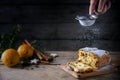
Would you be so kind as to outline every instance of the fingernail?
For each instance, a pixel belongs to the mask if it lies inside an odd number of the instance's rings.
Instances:
[[[98,12],[102,12],[102,10],[100,9],[98,9]]]

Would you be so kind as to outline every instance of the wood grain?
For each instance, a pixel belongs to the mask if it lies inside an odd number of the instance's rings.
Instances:
[[[95,71],[88,73],[77,73],[73,71],[71,71],[67,69],[67,65],[65,64],[61,64],[60,67],[62,69],[76,78],[84,78],[88,77],[101,75],[106,74],[108,74],[116,71],[118,70],[114,67],[111,67],[111,68],[97,71]],[[112,66],[111,64],[110,66]]]
[[[50,63],[52,64],[56,64],[54,65],[47,65],[39,64],[38,67],[34,67],[37,65],[26,66],[28,67],[22,68],[18,66],[14,67],[15,68],[10,68],[3,65],[0,65],[0,80],[77,80],[74,77],[62,70],[61,69],[58,64],[62,64],[67,62],[68,61],[76,59],[78,57],[76,56],[77,52],[75,51],[46,51],[47,54],[53,53],[57,53],[59,57],[54,58],[54,62]],[[80,80],[84,80],[87,79],[85,80],[113,80],[117,79],[118,80],[120,79],[119,72],[118,70],[117,72],[116,72],[109,74],[102,75],[91,77],[87,77],[89,78],[82,79]],[[112,52],[110,54],[114,57],[112,57],[114,62],[114,60],[118,60],[119,62],[120,58],[119,59],[120,55],[119,52]]]

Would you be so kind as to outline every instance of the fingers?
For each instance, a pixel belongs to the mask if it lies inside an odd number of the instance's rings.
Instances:
[[[111,6],[111,2],[108,0],[100,0],[98,8],[97,12],[98,10],[98,13],[103,14],[106,12],[107,12],[107,11]],[[104,2],[101,2],[102,1]],[[107,1],[107,2],[106,3],[106,1]]]
[[[107,13],[107,11],[111,6],[111,1],[109,0],[90,0],[89,13],[90,14],[95,13],[99,15],[104,14],[106,11]]]
[[[98,0],[90,0],[89,13],[90,14],[95,13],[96,9],[96,7]]]
[[[111,7],[111,2],[109,0],[108,4],[106,4],[102,12],[104,13],[108,11],[107,10]]]
[[[103,8],[104,8],[107,1],[108,0],[99,0],[98,9],[97,10],[98,12],[102,12]]]
[[[105,5],[102,11],[102,13],[104,13],[108,10],[108,6],[106,5]]]
[[[108,10],[111,6],[111,1],[108,1]]]

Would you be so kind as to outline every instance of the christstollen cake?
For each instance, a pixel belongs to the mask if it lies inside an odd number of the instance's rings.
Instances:
[[[86,48],[82,48],[78,50],[78,59],[76,61],[72,61],[68,63],[68,66],[74,70],[76,72],[90,72],[98,69],[110,63],[111,59],[108,51],[104,50],[103,50],[96,48],[84,47]]]
[[[93,67],[88,65],[89,64],[85,64],[77,60],[76,61],[72,61],[68,63],[68,69],[73,70],[73,71],[83,73],[88,72],[92,72],[93,71]]]

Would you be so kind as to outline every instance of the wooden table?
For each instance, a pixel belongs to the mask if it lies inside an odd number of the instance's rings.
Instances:
[[[56,57],[52,63],[51,61],[51,65],[47,65],[39,64],[38,66],[34,65],[26,67],[22,69],[20,67],[10,68],[3,65],[0,65],[0,80],[78,80],[72,76],[64,71],[59,67],[59,64],[67,63],[68,61],[75,60],[77,57],[77,52],[75,51],[47,51],[48,55],[50,53],[56,53],[60,56],[58,57]],[[120,70],[120,68],[118,71],[113,73],[102,75],[91,77],[80,79],[81,80],[119,80],[120,78],[120,74],[119,76]],[[110,52],[110,54],[112,58],[112,62],[120,62],[120,52]]]

